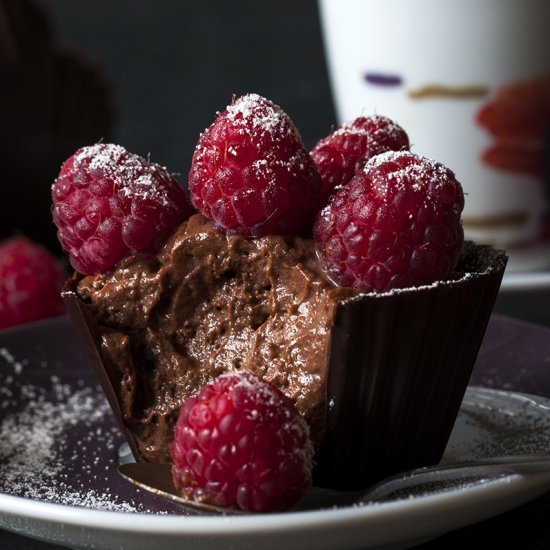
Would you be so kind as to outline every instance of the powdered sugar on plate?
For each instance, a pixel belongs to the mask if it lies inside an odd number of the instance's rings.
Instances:
[[[115,463],[121,436],[116,427],[110,420],[110,409],[99,388],[90,386],[85,380],[71,377],[70,382],[64,381],[56,374],[47,374],[52,370],[46,362],[39,366],[40,373],[35,384],[32,376],[26,376],[25,360],[18,359],[7,348],[0,348],[0,472],[0,493],[53,503],[112,511],[149,512],[141,501],[119,497],[113,489],[118,482]],[[32,370],[36,373],[36,365]]]

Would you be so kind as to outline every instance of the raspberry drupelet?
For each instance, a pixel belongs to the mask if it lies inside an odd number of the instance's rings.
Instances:
[[[297,503],[311,483],[313,448],[309,438],[308,426],[289,399],[276,387],[247,371],[242,371],[219,376],[201,390],[199,394],[186,400],[181,409],[171,450],[173,479],[176,486],[185,497],[201,502],[222,507],[229,507],[252,512],[269,512],[287,510]]]
[[[278,106],[256,94],[248,94],[237,99],[223,112],[219,114],[215,121],[200,137],[193,158],[189,176],[189,186],[193,205],[221,231],[251,237],[258,237],[270,234],[282,234],[311,233],[311,227],[319,207],[320,189],[320,177],[312,159],[302,142],[299,132],[287,114]]]
[[[445,279],[455,267],[463,242],[463,232],[460,219],[464,203],[463,191],[453,172],[439,163],[408,151],[383,153],[372,158],[350,182],[338,190],[327,207],[320,212],[314,230],[317,246],[328,272],[337,284],[369,291],[384,291],[428,284]]]
[[[64,249],[69,253],[70,261],[75,270],[83,274],[90,274],[108,271],[123,257],[142,252],[156,252],[178,225],[193,212],[181,185],[164,168],[128,151],[119,145],[107,144],[97,144],[81,148],[63,164],[59,175],[52,188],[53,218],[58,230],[58,238]]]

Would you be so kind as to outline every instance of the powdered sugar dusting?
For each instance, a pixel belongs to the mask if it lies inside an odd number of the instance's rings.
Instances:
[[[148,512],[142,503],[122,499],[111,492],[109,478],[116,466],[105,459],[106,454],[115,457],[120,435],[115,426],[102,422],[110,412],[108,405],[99,389],[85,384],[80,378],[68,384],[55,375],[47,375],[48,364],[41,364],[39,370],[44,369],[46,383],[33,383],[21,375],[25,373],[24,361],[17,359],[7,348],[1,348],[0,375],[2,382],[0,386],[0,467],[0,492],[25,498],[59,504],[104,510],[130,512]]]
[[[165,180],[170,177],[166,169],[139,156],[128,152],[125,148],[119,145],[98,143],[94,145],[81,148],[74,156],[69,170],[73,175],[80,171],[99,174],[103,177],[112,181],[113,185],[120,188],[123,195],[127,197],[136,197],[153,200],[164,206],[169,204],[165,191]]]
[[[384,171],[383,178],[376,178],[374,182],[377,188],[385,186],[394,189],[405,187],[418,191],[425,189],[431,192],[451,184],[460,185],[456,181],[452,172],[442,164],[429,158],[411,154],[407,151],[388,151],[371,158],[365,165],[363,171],[367,173],[380,168],[389,163],[398,166],[398,170],[393,169],[389,172]],[[386,195],[388,192],[381,189]]]
[[[258,148],[265,148],[263,141],[267,137],[267,143],[280,143],[290,139],[297,147],[301,146],[301,139],[297,130],[286,113],[278,106],[257,94],[251,93],[238,98],[222,113],[218,112],[216,121],[201,134],[201,138],[206,137],[224,116],[234,131],[243,136],[248,136],[248,140]],[[272,165],[279,158],[269,145],[263,153],[267,156],[252,161],[252,166],[259,174],[268,175],[273,175]],[[209,165],[215,160],[210,158],[211,150],[211,145],[208,140],[199,139],[195,151],[194,162],[202,161]],[[226,151],[233,156],[235,148],[232,142],[234,135],[232,132]],[[296,163],[296,154],[285,163],[290,170]]]
[[[16,374],[21,374],[23,367],[23,363],[16,360],[7,348],[0,348],[0,357],[4,359],[4,360],[12,365]],[[0,386],[0,391],[2,388]]]
[[[251,93],[240,97],[232,104],[227,107],[227,118],[234,127],[242,128],[243,132],[252,132],[260,135],[265,134],[269,134],[274,141],[285,139],[297,131],[291,123],[285,112],[278,106],[257,94]]]
[[[257,94],[249,94],[241,97],[227,108],[227,116],[230,121],[236,124],[240,121],[251,123],[253,129],[260,129],[272,133],[281,125],[281,121],[284,115],[280,108],[275,106]]]
[[[394,140],[399,140],[404,130],[396,123],[392,120],[380,115],[372,115],[368,117],[373,123],[367,126],[359,124],[355,121],[345,123],[339,128],[333,132],[332,136],[336,136],[355,135],[364,136],[369,139],[371,149],[378,150],[380,144],[386,142],[389,137]]]

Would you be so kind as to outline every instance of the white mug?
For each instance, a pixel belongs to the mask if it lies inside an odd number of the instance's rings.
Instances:
[[[544,232],[549,214],[550,79],[550,0],[319,0],[328,65],[339,124],[373,112],[391,117],[408,132],[413,152],[436,159],[452,169],[463,186],[466,197],[463,221],[466,238],[499,246],[511,252],[528,249],[540,251],[526,264],[527,255],[520,256],[522,264],[508,269],[534,269],[550,264],[550,249],[545,246]]]

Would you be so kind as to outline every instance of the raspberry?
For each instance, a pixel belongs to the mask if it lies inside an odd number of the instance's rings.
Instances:
[[[173,479],[176,486],[185,497],[213,505],[256,512],[279,511],[288,509],[298,502],[310,484],[313,452],[307,425],[288,398],[275,387],[247,371],[220,375],[197,395],[188,399],[181,409],[171,450]]]
[[[18,236],[6,240],[0,243],[0,329],[63,314],[65,310],[60,294],[66,275],[54,257],[41,246],[23,237]]]
[[[383,152],[405,150],[409,150],[409,137],[403,128],[387,117],[373,115],[368,117],[359,117],[350,123],[345,124],[328,136],[319,141],[311,151],[311,155],[315,162],[322,179],[321,206],[326,205],[335,188],[349,182],[352,178],[364,165],[368,159]]]
[[[249,237],[257,237],[269,234],[291,234],[305,232],[310,232],[318,207],[320,188],[320,178],[314,163],[302,142],[299,133],[288,115],[270,101],[256,94],[249,94],[239,98],[216,118],[215,122],[201,135],[194,154],[189,175],[189,184],[193,205],[219,229],[227,233],[234,233]]]
[[[386,153],[373,157],[347,185],[340,188],[332,198],[328,206],[321,211],[316,221],[314,233],[319,251],[331,276],[339,284],[369,291],[383,291],[427,284],[446,278],[455,266],[463,243],[463,234],[460,218],[464,203],[462,188],[451,170],[439,163],[406,151]]]
[[[121,146],[110,144],[98,144],[80,149],[64,163],[59,176],[52,187],[53,217],[58,230],[58,237],[63,247],[69,254],[72,266],[82,274],[104,272],[112,268],[120,258],[142,252],[157,252],[176,227],[190,215],[192,211],[183,189],[175,179],[163,168],[127,151]]]

